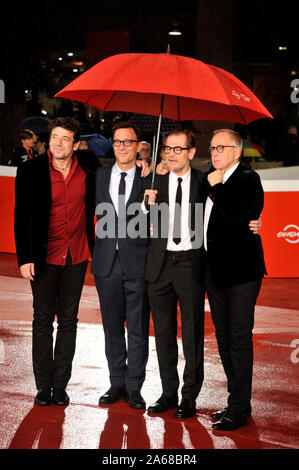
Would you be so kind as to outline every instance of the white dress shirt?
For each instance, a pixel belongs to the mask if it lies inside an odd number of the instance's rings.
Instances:
[[[204,224],[204,247],[207,251],[207,232],[210,215],[213,207],[213,201],[208,196],[205,207]],[[227,171],[224,173],[222,183],[224,184],[233,173],[236,169],[239,164],[239,162],[236,164]]]
[[[118,213],[118,193],[122,170],[118,166],[116,162],[112,168],[109,190],[110,196],[114,205],[117,215]],[[125,178],[125,188],[126,186],[125,195],[125,202],[126,204],[131,193],[132,188],[136,169],[136,165],[130,169],[126,171],[127,175]]]
[[[173,238],[174,215],[175,209],[175,204],[177,188],[178,184],[178,176],[174,173],[170,171],[169,176],[169,220],[168,235],[167,250],[172,251],[183,251],[192,249],[192,245],[190,236],[189,217],[189,204],[190,192],[191,170],[189,169],[187,173],[179,177],[182,178],[181,186],[182,190],[181,217],[181,242],[178,244],[174,243]]]

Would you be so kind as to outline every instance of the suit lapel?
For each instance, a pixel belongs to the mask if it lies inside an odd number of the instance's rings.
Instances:
[[[107,171],[103,182],[103,190],[105,195],[107,199],[113,206],[114,207],[110,194],[109,188],[110,186],[111,176],[113,165],[107,167]]]
[[[199,189],[198,186],[199,185],[198,176],[195,171],[191,168],[190,183],[190,187],[189,204],[190,202],[189,209],[189,218],[190,228],[191,232],[193,232],[195,228],[195,205],[197,201],[197,197]]]
[[[133,183],[130,196],[129,197],[126,206],[127,208],[132,202],[136,202],[137,200],[138,194],[139,194],[142,187],[141,174],[141,170],[140,168],[136,166],[136,168]]]
[[[198,190],[198,178],[196,174],[191,167],[190,188],[189,202],[191,203],[191,207],[193,207],[196,201],[196,198]]]
[[[158,191],[160,191],[160,196],[159,201],[161,202],[165,202],[168,206],[169,204],[169,173],[167,173],[167,174],[159,179],[159,186]]]

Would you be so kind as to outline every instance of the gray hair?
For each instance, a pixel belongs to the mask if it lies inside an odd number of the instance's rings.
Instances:
[[[230,135],[231,139],[235,146],[241,149],[242,151],[243,145],[243,141],[239,133],[231,129],[218,129],[213,131],[213,136],[219,133],[224,132]]]

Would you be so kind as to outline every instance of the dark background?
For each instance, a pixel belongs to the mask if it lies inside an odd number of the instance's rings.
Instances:
[[[59,0],[42,0],[38,3],[30,1],[20,4],[6,3],[1,15],[1,59],[0,78],[5,83],[5,103],[0,104],[0,163],[5,165],[18,141],[18,123],[27,116],[43,115],[41,111],[47,112],[46,117],[51,118],[61,115],[73,115],[81,121],[83,132],[99,132],[109,138],[111,123],[121,116],[116,113],[103,113],[75,102],[53,99],[54,94],[96,62],[119,52],[166,52],[169,43],[172,53],[196,58],[213,65],[220,66],[233,73],[250,87],[276,119],[263,120],[250,126],[250,133],[256,142],[265,146],[272,136],[284,131],[287,122],[298,122],[298,105],[291,103],[291,80],[299,77],[298,36],[299,4],[293,1],[245,0],[95,0],[86,0],[79,3]],[[206,142],[216,123],[197,122],[193,123],[199,131],[199,155],[203,157],[207,147]],[[182,32],[181,36],[171,37],[167,34],[175,19]],[[68,52],[74,52],[74,57],[66,56]],[[279,50],[279,46],[285,46],[287,50]]]

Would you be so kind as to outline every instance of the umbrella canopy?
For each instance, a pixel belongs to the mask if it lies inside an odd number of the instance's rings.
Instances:
[[[85,134],[87,135],[82,135],[80,136],[80,140],[85,140],[87,143],[89,149],[97,156],[103,156],[107,154],[112,147],[112,142],[108,139],[99,134]]]
[[[243,156],[246,157],[262,157],[265,153],[265,151],[259,145],[249,141],[250,140],[244,139],[243,140]]]
[[[48,119],[40,116],[32,116],[34,117],[29,117],[21,121],[19,125],[19,129],[22,130],[27,129],[32,131],[37,134],[44,134],[48,133],[48,129],[49,121]]]
[[[158,125],[158,116],[152,116],[144,114],[134,114],[127,120],[131,124],[139,128],[143,134],[151,136],[156,134]],[[180,128],[184,125],[189,128],[194,132],[199,133],[199,132],[193,125],[192,121],[178,121],[166,118],[162,118],[161,123],[161,134],[166,133],[178,128]]]
[[[163,95],[163,117],[176,120],[212,120],[242,123],[247,124],[253,120],[272,116],[253,93],[239,80],[233,75],[224,70],[192,58],[169,54],[128,53],[115,55],[101,61],[78,77],[58,93],[54,97],[69,99],[85,103],[105,111],[122,111],[159,116],[161,112],[161,100]]]

